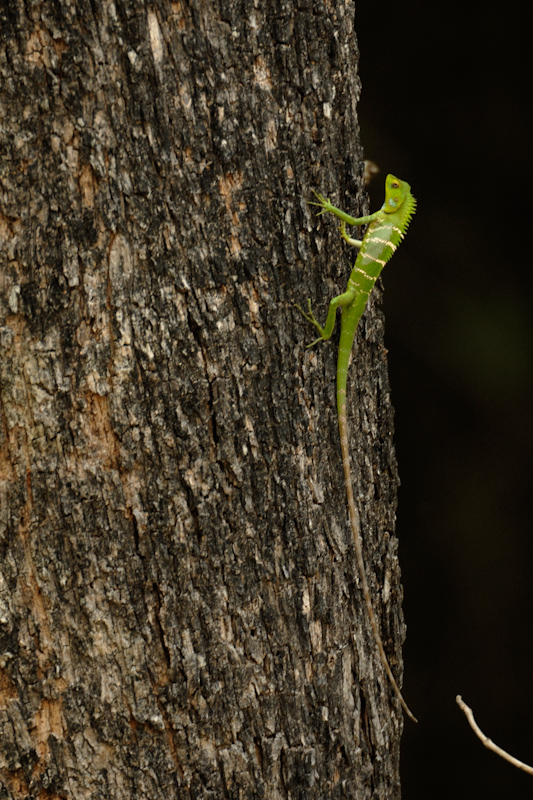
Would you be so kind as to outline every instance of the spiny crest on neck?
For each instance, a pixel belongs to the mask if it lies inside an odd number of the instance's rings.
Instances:
[[[410,192],[409,193],[401,209],[401,215],[402,217],[401,226],[403,233],[405,233],[413,215],[416,213],[416,200]]]

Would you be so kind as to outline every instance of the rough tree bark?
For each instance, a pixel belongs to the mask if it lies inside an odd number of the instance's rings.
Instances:
[[[167,0],[13,0],[1,3],[0,94],[1,277],[0,632],[0,798],[74,798],[397,798],[401,711],[379,661],[360,591],[346,509],[334,403],[336,346],[303,349],[313,332],[291,305],[312,296],[321,319],[333,294],[344,288],[353,253],[345,253],[332,220],[323,225],[304,203],[314,185],[357,216],[367,210],[360,191],[362,162],[356,111],[359,89],[352,3],[262,1]],[[390,663],[400,679],[404,629],[394,526],[397,481],[382,320],[374,297],[360,327],[351,380],[353,464],[364,529],[367,569]]]

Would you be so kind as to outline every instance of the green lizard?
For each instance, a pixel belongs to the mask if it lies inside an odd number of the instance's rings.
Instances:
[[[309,202],[321,208],[319,215],[328,212],[335,214],[341,221],[341,235],[348,244],[360,249],[348,282],[347,290],[330,301],[327,319],[324,327],[320,326],[313,313],[310,298],[308,302],[308,313],[296,305],[305,318],[316,327],[320,335],[308,348],[331,337],[335,323],[337,309],[341,308],[341,328],[337,367],[337,410],[344,475],[350,520],[362,590],[375,639],[383,666],[406,713],[413,721],[417,721],[405,702],[388,663],[371,600],[363,556],[360,519],[353,492],[348,440],[348,427],[346,407],[347,374],[352,347],[357,327],[375,283],[386,263],[397,249],[416,209],[416,202],[411,193],[409,184],[389,174],[385,186],[386,190],[385,203],[378,212],[355,219],[331,204],[329,200],[315,191],[318,202]],[[369,225],[362,241],[350,238],[346,232],[346,225]]]

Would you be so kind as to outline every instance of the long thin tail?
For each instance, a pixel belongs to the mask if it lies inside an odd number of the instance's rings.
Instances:
[[[339,428],[344,475],[349,513],[359,574],[367,610],[380,656],[381,661],[396,694],[409,718],[415,722],[418,721],[410,710],[405,701],[393,675],[386,656],[373,608],[367,579],[363,554],[360,519],[353,493],[348,440],[348,428],[346,406],[346,388],[345,381],[340,380],[344,385],[337,385],[338,414]]]

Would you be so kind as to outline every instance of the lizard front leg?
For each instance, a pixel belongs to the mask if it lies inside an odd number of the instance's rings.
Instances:
[[[340,226],[341,237],[350,245],[358,248],[362,248],[361,247],[364,241],[355,239],[349,237],[346,231],[346,224],[343,219]]]

